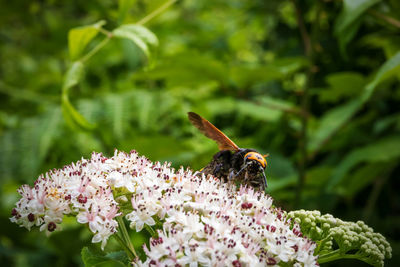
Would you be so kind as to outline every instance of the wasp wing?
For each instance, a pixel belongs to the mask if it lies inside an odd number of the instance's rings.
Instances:
[[[193,112],[188,112],[188,117],[191,123],[202,132],[205,136],[213,140],[218,144],[219,150],[225,150],[238,151],[240,148],[222,132],[218,129],[211,123],[197,114]]]

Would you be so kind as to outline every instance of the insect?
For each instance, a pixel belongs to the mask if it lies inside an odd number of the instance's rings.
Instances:
[[[189,112],[188,117],[191,123],[203,133],[207,137],[215,141],[218,145],[220,151],[215,154],[211,162],[202,169],[200,171],[201,174],[210,175],[217,177],[225,182],[229,182],[231,181],[249,185],[257,189],[264,190],[267,186],[267,180],[264,171],[267,165],[267,162],[265,158],[269,155],[263,155],[252,149],[248,149],[240,148],[222,132],[211,123],[194,112]]]

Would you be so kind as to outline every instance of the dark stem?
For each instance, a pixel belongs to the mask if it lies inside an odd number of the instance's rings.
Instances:
[[[305,55],[308,57],[311,57],[312,49],[312,44],[310,36],[306,28],[304,21],[303,15],[301,10],[297,2],[297,0],[292,0],[292,2],[295,8],[296,12],[296,16],[297,22],[301,36],[303,42]]]
[[[304,21],[303,13],[299,5],[297,0],[291,0],[295,8],[297,21],[304,48],[304,52],[309,61],[309,66],[307,72],[307,78],[300,95],[300,106],[302,114],[310,114],[309,109],[309,88],[312,87],[314,75],[317,70],[315,63],[315,52],[313,48],[319,29],[319,22],[321,11],[321,3],[317,1],[317,12],[316,19],[311,28],[311,36],[308,32]],[[308,159],[308,153],[307,149],[308,139],[308,116],[301,116],[301,127],[298,146],[300,154],[298,170],[298,183],[295,200],[295,206],[299,207],[301,204],[303,188],[305,183]]]
[[[369,8],[368,13],[371,15],[386,22],[387,23],[397,28],[400,28],[400,21],[392,17],[390,17],[385,14]]]
[[[300,153],[299,163],[298,170],[298,184],[296,192],[295,203],[297,207],[301,204],[302,193],[306,176],[307,154],[307,132],[308,118],[305,116],[301,116],[301,128],[298,145]],[[309,34],[304,23],[304,20],[302,12],[296,0],[291,0],[294,6],[296,11],[296,17],[298,25],[304,48],[304,52],[307,57],[311,59],[312,48],[311,43],[311,39]],[[310,84],[310,76],[308,73],[306,82],[301,93],[300,106],[303,114],[308,114],[308,88]]]
[[[387,170],[382,176],[375,180],[374,185],[372,191],[369,196],[368,199],[367,203],[364,209],[363,216],[364,221],[369,221],[374,210],[375,210],[375,206],[383,187],[391,173],[394,167],[393,166],[387,166]]]
[[[301,205],[302,193],[305,181],[306,176],[307,156],[307,129],[308,121],[307,117],[302,116],[301,119],[301,129],[299,139],[299,143],[298,143],[300,154],[298,172],[298,185],[297,187],[295,203],[297,207]],[[302,93],[301,98],[301,109],[306,112],[308,108],[308,95],[307,91],[305,87]]]

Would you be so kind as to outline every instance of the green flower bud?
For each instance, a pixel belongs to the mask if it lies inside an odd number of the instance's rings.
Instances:
[[[301,211],[288,212],[288,217],[293,218],[295,222],[302,220],[300,226],[302,233],[318,243],[320,241],[320,248],[317,249],[320,260],[324,260],[324,255],[331,252],[339,247],[340,255],[351,255],[372,265],[377,266],[383,266],[385,258],[390,258],[392,253],[390,245],[382,235],[374,232],[372,228],[367,226],[363,221],[352,222],[348,222],[335,218],[329,214],[321,215],[319,211]],[[337,256],[335,259],[341,258]]]

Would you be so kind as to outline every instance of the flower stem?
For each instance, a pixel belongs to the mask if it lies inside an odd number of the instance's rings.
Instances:
[[[116,234],[114,234],[113,237],[116,238],[116,239],[121,246],[125,251],[130,259],[130,260],[134,261],[137,257],[129,248],[124,241],[119,235],[118,233]]]
[[[156,16],[163,12],[163,11],[176,2],[178,0],[170,0],[146,16],[135,24],[142,25],[146,23],[152,19]]]
[[[337,250],[335,250],[326,254],[319,256],[318,261],[319,264],[325,263],[327,262],[336,260],[341,259],[356,259],[361,260],[366,262],[365,259],[364,259],[357,254],[342,254],[338,248]]]
[[[318,261],[319,264],[324,263],[335,260],[342,258],[344,256],[342,253],[342,256],[339,249],[338,249],[336,250],[335,250],[326,254],[319,256]]]
[[[125,224],[122,217],[120,216],[118,216],[117,219],[119,226],[120,231],[121,229],[121,234],[126,246],[136,258],[138,257],[134,248],[132,244],[127,230],[125,226]]]
[[[149,232],[152,237],[155,237],[156,235],[156,233],[152,227],[146,224],[145,223],[145,227],[148,232]]]
[[[113,33],[101,27],[99,28],[99,32],[100,32],[106,36],[110,38],[112,37]]]
[[[315,242],[317,243],[317,247],[314,252],[314,255],[317,255],[320,251],[325,243],[330,240],[331,240],[331,235],[327,235],[327,236],[319,241]]]
[[[112,35],[109,35],[98,44],[89,52],[84,56],[81,59],[82,62],[84,63],[88,60],[102,48],[108,43],[111,38]]]

